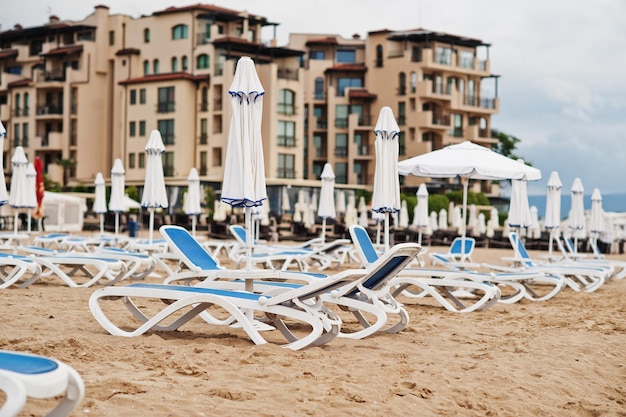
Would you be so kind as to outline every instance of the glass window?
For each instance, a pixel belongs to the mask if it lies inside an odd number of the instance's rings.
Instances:
[[[324,51],[310,51],[309,54],[309,59],[314,60],[321,60],[325,59],[325,55]]]
[[[295,94],[293,91],[286,89],[282,89],[279,91],[278,106],[278,114],[291,115],[295,114],[294,108],[294,104]]]
[[[324,81],[322,77],[317,77],[315,80],[315,99],[324,99]]]
[[[15,104],[14,115],[16,116],[20,116],[21,114],[21,96],[18,92],[15,96]]]
[[[474,53],[470,51],[461,50],[460,53],[460,65],[462,68],[466,68],[471,69],[474,67]]]
[[[130,92],[130,105],[135,105],[136,103],[137,97],[137,93],[136,89],[131,89]]]
[[[29,114],[29,93],[27,92],[25,92],[23,98],[23,114],[24,116],[28,116]]]
[[[140,121],[139,124],[139,136],[146,136],[146,122],[144,121]]]
[[[129,156],[129,168],[133,169],[134,167],[135,169],[135,153],[130,153]]]
[[[219,147],[217,148],[213,148],[212,151],[212,165],[217,167],[222,166],[222,149],[223,148]]]
[[[172,57],[171,62],[171,71],[174,72],[178,72],[178,61],[177,57]]]
[[[150,30],[149,28],[145,28],[144,31],[144,43],[149,43],[150,41]]]
[[[175,87],[164,87],[158,88],[158,100],[157,109],[158,113],[163,113],[174,112],[175,108]]]
[[[196,65],[197,69],[206,69],[210,68],[210,64],[209,57],[207,54],[202,54],[197,57],[197,61]]]
[[[109,31],[109,44],[110,46],[115,44],[115,32],[113,31]]]
[[[463,137],[463,115],[459,114],[452,114],[453,126],[450,132],[449,133],[450,136],[455,137]]]
[[[356,61],[356,51],[354,50],[337,50],[336,55],[336,59],[338,63],[355,63]]]
[[[448,47],[437,46],[436,51],[436,63],[446,65],[451,65],[452,59],[452,48]]]
[[[336,177],[335,179],[336,183],[345,184],[349,183],[348,182],[347,173],[348,175],[348,165],[347,163],[337,162],[339,163],[335,163],[335,173]]]
[[[144,71],[144,75],[148,75],[150,72],[150,62],[147,60],[145,60],[143,64],[144,68],[143,73]]]
[[[22,126],[22,146],[26,148],[29,146],[29,127],[28,123],[23,123]]]
[[[337,84],[338,84],[337,89],[337,96],[344,96],[346,88],[352,87],[357,88],[363,87],[363,82],[362,78],[339,78]]]
[[[158,59],[154,59],[153,62],[153,72],[154,74],[158,74],[159,72],[159,61]]]
[[[345,128],[348,127],[348,121],[349,107],[350,106],[346,105],[341,104],[343,105],[336,105],[336,112],[335,127],[341,128]]]
[[[411,88],[411,92],[414,93],[416,92],[417,80],[417,73],[415,72],[411,72],[410,79]]]
[[[199,175],[203,176],[207,175],[208,171],[208,155],[206,151],[201,151],[200,154],[200,170]]]
[[[168,151],[170,152],[165,152],[162,154],[163,168],[163,173],[165,177],[169,177],[174,176],[175,171],[174,168],[174,152]]]
[[[400,72],[398,78],[399,82],[398,89],[398,95],[402,96],[406,94],[406,75],[404,72]]]
[[[295,136],[295,122],[285,121],[278,121],[278,146],[285,146],[292,147],[296,145]]]
[[[379,45],[376,46],[376,67],[383,67],[383,46],[379,44]]]
[[[202,118],[201,120],[200,118],[200,144],[207,144],[208,142],[208,121],[206,118]]]
[[[182,69],[183,71],[187,71],[188,69],[188,58],[185,54],[181,59],[182,63]]]
[[[135,121],[131,121],[129,124],[129,136],[132,137],[136,136],[136,123]]]
[[[157,120],[157,128],[161,134],[163,141],[164,145],[175,145],[174,136],[174,119],[165,119],[163,120]]]
[[[138,154],[138,168],[141,169],[145,168],[145,152],[144,154],[143,152]]]
[[[146,102],[146,90],[147,89],[143,88],[139,90],[139,100],[140,104],[145,104]]]
[[[346,157],[348,154],[348,135],[343,133],[339,133],[341,134],[336,134],[335,139],[335,156],[340,157]]]
[[[398,116],[397,121],[399,125],[403,125],[406,124],[406,103],[404,102],[399,102],[398,105]]]
[[[295,155],[291,154],[278,154],[278,178],[288,178],[292,179],[295,178]]]
[[[15,123],[14,126],[14,130],[13,134],[14,138],[14,145],[15,147],[20,146],[20,125],[19,123]]]
[[[180,39],[184,39],[188,38],[188,26],[183,24],[175,25],[172,29],[172,39],[175,40]]]

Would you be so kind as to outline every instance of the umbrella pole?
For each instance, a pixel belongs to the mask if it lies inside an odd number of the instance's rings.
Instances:
[[[384,229],[385,233],[384,240],[384,245],[385,251],[386,253],[389,249],[389,212],[385,212],[385,216],[384,223],[385,221]]]
[[[31,213],[32,209],[30,207],[28,210],[28,222],[27,229],[28,233],[31,233]]]
[[[195,238],[196,234],[196,215],[193,215],[192,218],[192,234]]]
[[[325,243],[326,224],[326,217],[323,217],[322,222],[322,237],[321,235],[322,240],[322,244]]]
[[[149,244],[151,245],[153,242],[153,237],[154,217],[154,208],[151,207],[149,210],[150,214],[149,221]]]
[[[103,235],[104,233],[104,216],[102,213],[98,216],[100,216],[100,234]]]
[[[463,189],[463,210],[462,231],[461,254],[461,262],[465,261],[465,244],[466,230],[467,208],[467,203],[468,185],[469,179],[466,177],[462,177]]]
[[[14,234],[17,235],[18,233],[18,211],[19,210],[15,209],[14,220]]]
[[[422,235],[421,226],[418,233],[418,245],[422,246],[421,245],[422,241]]]
[[[252,262],[251,264],[252,247],[253,241],[252,236],[251,217],[251,208],[246,206],[244,210],[245,218],[245,224],[247,233],[246,234],[246,270],[251,270]],[[251,289],[246,288],[249,292]],[[246,280],[247,284],[250,280]]]
[[[115,212],[115,234],[116,238],[118,237],[119,229],[119,212]]]
[[[551,229],[550,231],[549,238],[549,259],[552,259],[552,255],[553,247],[552,249],[553,243],[553,239],[554,241],[553,234],[553,230],[555,229]]]

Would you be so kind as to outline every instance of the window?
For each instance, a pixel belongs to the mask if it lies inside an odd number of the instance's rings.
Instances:
[[[29,114],[29,93],[27,92],[25,92],[23,98],[24,98],[23,107],[23,114],[24,116],[28,116]]]
[[[29,127],[28,123],[23,123],[22,126],[22,145],[25,149],[26,148],[29,146]]]
[[[143,136],[142,137],[146,136],[146,122],[144,121],[140,121],[139,124],[139,136]]]
[[[113,31],[109,31],[109,45],[111,46],[115,44],[115,32]]]
[[[208,144],[208,120],[205,118],[201,118],[200,121],[200,144],[204,145]]]
[[[439,94],[443,94],[443,79],[441,75],[437,75],[435,78],[435,82],[433,87],[434,89],[434,93]]]
[[[129,102],[130,100],[130,105],[135,105],[136,103],[137,97],[137,93],[136,89],[131,89],[130,92],[130,97]]]
[[[139,103],[141,104],[145,104],[146,102],[146,90],[147,89],[143,88],[139,90]]]
[[[419,47],[415,46],[413,46],[411,52],[411,62],[421,62],[421,50]]]
[[[324,99],[324,81],[322,77],[317,77],[315,80],[314,91],[315,89],[315,99]]]
[[[398,105],[398,117],[397,119],[398,125],[405,125],[406,123],[406,103],[404,102],[399,102]]]
[[[17,116],[21,116],[21,96],[19,93],[15,95],[15,102],[14,115]]]
[[[213,148],[212,153],[212,165],[216,167],[222,166],[222,148]]]
[[[356,61],[356,51],[354,50],[337,50],[336,55],[336,61],[339,63],[355,63]]]
[[[201,90],[201,94],[200,111],[206,112],[209,108],[208,93],[208,87],[204,86]]]
[[[316,120],[316,124],[315,128],[318,129],[326,129],[327,127],[327,123],[325,111],[324,107],[320,106],[314,106],[313,111],[313,116]]]
[[[365,119],[364,121],[363,112],[363,105],[359,104],[354,104],[350,106],[350,114],[357,114],[358,118],[357,118],[359,126],[360,125],[364,125]]]
[[[452,61],[452,48],[448,47],[437,46],[436,51],[436,63],[446,65],[451,65]]]
[[[199,175],[203,176],[207,175],[208,171],[208,155],[206,151],[201,151],[200,154],[200,170]]]
[[[213,120],[213,133],[221,133],[222,131],[222,115],[214,115]]]
[[[320,158],[320,157],[324,157],[324,159],[327,155],[327,146],[326,141],[323,136],[318,134],[314,134],[313,139],[313,144],[315,148],[315,157]]]
[[[325,59],[325,55],[324,51],[310,51],[309,54],[309,59],[312,60],[321,60]]]
[[[162,87],[158,89],[158,96],[157,113],[165,113],[174,112],[175,108],[175,87]]]
[[[406,75],[403,71],[399,73],[398,82],[399,82],[398,87],[398,95],[402,96],[406,94]]]
[[[453,123],[453,127],[449,133],[450,136],[455,137],[463,137],[463,115],[459,114],[452,114]]]
[[[197,57],[197,60],[196,65],[197,69],[206,69],[210,68],[210,63],[209,56],[206,54],[202,54]]]
[[[165,177],[170,177],[174,176],[175,172],[174,167],[174,152],[169,151],[171,152],[165,152],[162,154],[163,168],[163,173]]]
[[[224,34],[224,25],[220,25],[222,24],[218,25],[217,26],[217,30],[218,34]]]
[[[350,87],[354,87],[358,88],[363,87],[363,80],[360,78],[339,78],[338,81],[337,92],[337,96],[344,96],[345,90],[345,89]]]
[[[136,136],[136,123],[135,121],[131,121],[130,123],[129,121],[129,136],[132,137]]]
[[[188,69],[188,58],[185,54],[181,59],[182,65],[182,69],[183,71],[187,71]]]
[[[449,95],[450,95],[453,89],[455,89],[456,83],[456,79],[453,77],[448,77],[446,83],[446,94]]]
[[[150,62],[147,60],[146,59],[143,63],[143,67],[144,67],[143,71],[144,75],[148,75],[150,72]]]
[[[216,76],[220,76],[223,75],[223,71],[225,60],[226,62],[226,57],[224,54],[220,54],[217,59],[215,63],[215,67],[214,72]]]
[[[367,141],[362,133],[355,133],[354,136],[354,142],[356,146],[357,150],[357,155],[361,156],[365,155],[369,155],[369,150],[368,146]]]
[[[278,178],[287,178],[291,179],[295,178],[295,155],[291,154],[278,154],[278,172],[277,174]]]
[[[379,44],[379,45],[376,46],[376,67],[383,67],[383,46]]]
[[[348,172],[348,164],[346,163],[336,163],[335,166],[335,175],[336,175],[335,179],[336,183],[347,184],[348,182],[347,174]]]
[[[325,163],[323,162],[314,162],[313,165],[312,169],[313,173],[313,177],[316,179],[320,178]]]
[[[474,67],[474,61],[475,57],[474,56],[474,52],[461,50],[460,53],[460,66],[463,68],[473,69]]]
[[[161,134],[163,141],[164,145],[174,145],[175,141],[174,140],[174,119],[166,119],[162,120],[157,120],[157,128]]]
[[[405,132],[401,131],[398,136],[399,154],[399,156],[405,156],[406,154],[406,143]]]
[[[415,72],[411,72],[410,77],[411,94],[416,92],[417,82],[417,73]]]
[[[20,125],[19,123],[15,123],[14,126],[14,133],[13,131],[14,139],[14,145],[15,147],[20,146]]]
[[[474,105],[475,105],[475,84],[474,80],[469,80],[468,83],[467,100],[465,104]]]
[[[159,61],[158,59],[154,59],[153,62],[153,72],[154,74],[158,74],[159,72]]]
[[[129,160],[128,158],[129,164],[128,163],[129,167],[130,168],[132,169],[135,168],[135,155],[134,153],[130,153],[129,156]]]
[[[342,134],[336,134],[335,139],[335,156],[340,157],[344,157],[348,156],[348,135],[346,134],[340,133]]]
[[[150,29],[146,28],[145,28],[143,33],[144,35],[144,43],[149,43],[150,41]]]
[[[76,36],[76,40],[79,41],[91,41],[95,40],[95,31],[91,30],[85,30],[77,32]]]
[[[171,60],[171,71],[174,72],[178,72],[178,61],[177,57],[172,57]]]
[[[180,39],[184,39],[188,38],[188,26],[183,24],[175,25],[172,29],[172,39],[175,40]]]
[[[293,91],[286,89],[282,89],[279,91],[278,104],[278,114],[291,115],[295,114],[294,107],[294,102],[295,94]]]
[[[145,152],[144,154],[143,152],[138,154],[138,168],[141,169],[145,168]]]
[[[336,110],[335,127],[340,128],[347,128],[348,126],[348,122],[349,106],[347,105],[336,105]]]
[[[278,121],[278,146],[285,146],[292,147],[296,145],[295,136],[295,122],[283,121]]]

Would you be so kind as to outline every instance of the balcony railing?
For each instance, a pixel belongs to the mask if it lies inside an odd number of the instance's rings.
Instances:
[[[343,118],[339,119],[335,119],[335,127],[340,128],[347,128],[348,126],[348,119],[346,118]]]
[[[174,112],[175,110],[175,103],[173,102],[159,102],[157,105],[157,112],[160,113],[165,113]]]
[[[298,69],[283,68],[279,68],[277,72],[277,77],[280,79],[294,80],[297,81],[298,79]]]
[[[334,152],[335,156],[340,157],[346,157],[348,154],[348,147],[346,146],[336,146]]]
[[[63,111],[62,106],[58,106],[50,104],[45,104],[43,105],[37,106],[37,115],[38,115],[59,114],[57,115],[63,114]]]
[[[319,129],[327,129],[327,120],[325,119],[319,118],[321,119],[317,119],[316,124],[316,128]]]
[[[291,179],[295,178],[295,170],[292,168],[278,168],[277,170],[277,174],[278,178],[282,178]]]
[[[450,125],[450,115],[448,114],[439,114],[433,113],[432,119],[432,123],[435,125],[447,126]]]
[[[323,147],[323,148],[316,147],[315,157],[318,158],[326,158],[327,156],[327,148]]]
[[[205,112],[209,110],[209,105],[207,101],[200,102],[199,109],[201,112]]]
[[[482,98],[474,96],[465,95],[463,98],[463,104],[465,105],[483,108],[490,109],[495,109],[495,99],[491,98]]]
[[[360,156],[369,156],[371,155],[370,150],[370,146],[368,145],[360,145],[362,146],[357,146],[357,155]]]
[[[210,33],[205,32],[201,32],[196,35],[196,44],[198,45],[202,45],[209,44],[211,40],[210,39]]]
[[[294,136],[280,135],[278,135],[278,146],[292,147],[296,146],[296,141]]]
[[[174,175],[174,167],[172,166],[164,166],[163,168],[163,172],[165,177],[173,177]]]

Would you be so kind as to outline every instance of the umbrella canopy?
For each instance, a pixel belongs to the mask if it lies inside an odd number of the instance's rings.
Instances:
[[[244,207],[247,233],[246,268],[251,270],[252,243],[252,219],[250,207],[260,206],[267,197],[262,138],[261,132],[264,89],[259,79],[253,60],[248,57],[241,57],[237,63],[233,81],[229,90],[233,114],[231,120],[225,161],[221,200],[235,207]]]
[[[169,206],[164,179],[162,154],[166,151],[159,130],[153,130],[146,145],[145,150],[147,157],[145,178],[141,204],[144,207],[149,208],[150,213],[149,228],[149,244],[152,244],[154,228],[154,208],[166,208]]]
[[[414,217],[413,222],[413,226],[420,227],[426,227],[429,225],[428,206],[428,197],[429,195],[425,184],[422,183],[419,187],[416,193],[417,200],[417,204],[415,207]]]
[[[28,161],[27,160],[22,146],[16,146],[11,162],[13,169],[11,181],[9,203],[12,208],[21,208],[28,207],[28,202],[26,188],[27,187],[26,180],[26,173]]]
[[[184,210],[187,215],[192,217],[192,233],[195,237],[196,231],[197,216],[201,213],[200,190],[200,181],[196,167],[191,167],[188,177],[188,189],[185,197]]]
[[[392,109],[387,106],[383,106],[380,111],[374,132],[376,137],[375,141],[376,159],[373,194],[372,201],[372,210],[376,212],[386,213],[385,220],[385,233],[384,242],[385,250],[389,249],[389,213],[397,213],[400,209],[400,197],[398,171],[398,164],[399,144],[397,139],[399,135],[400,131],[399,127],[395,119]]]
[[[402,200],[401,203],[401,207],[399,212],[398,225],[401,228],[407,228],[409,225],[409,219],[408,208],[406,200]]]
[[[125,211],[124,201],[125,189],[125,171],[121,159],[117,158],[114,162],[111,172],[111,192],[109,202],[109,211],[114,212],[115,214],[115,235],[117,236],[119,232],[119,214]]]
[[[6,130],[0,121],[0,207],[8,202],[8,197],[5,180],[3,163],[4,159],[3,150],[4,152],[4,142],[6,135]]]
[[[467,219],[467,199],[469,179],[488,180],[523,179],[530,181],[541,179],[541,174],[540,170],[518,162],[495,152],[485,147],[466,141],[453,145],[405,160],[398,163],[398,172],[402,175],[413,175],[434,178],[449,178],[460,177],[463,184],[463,219]],[[466,234],[465,222],[462,222],[462,237]]]
[[[581,178],[575,178],[571,190],[571,209],[568,221],[568,228],[571,230],[574,237],[575,244],[574,249],[575,253],[577,253],[578,245],[578,238],[584,229],[585,225],[584,214],[584,203],[583,198],[584,188],[580,179]]]
[[[345,191],[341,190],[340,189],[337,193],[336,198],[336,207],[335,209],[337,214],[345,214],[346,210],[346,202]]]
[[[597,188],[595,188],[592,193],[591,198],[592,203],[591,205],[590,220],[589,231],[597,235],[604,231],[604,214],[602,206],[602,196],[600,190]]]
[[[326,163],[321,174],[321,188],[317,215],[323,219],[336,217],[336,211],[334,197],[334,190],[335,176],[331,164]]]
[[[30,208],[28,209],[36,208],[38,204],[37,202],[36,185],[36,178],[37,174],[33,163],[28,163],[26,170],[26,203],[25,207]]]
[[[93,211],[99,215],[100,219],[100,233],[103,234],[104,232],[104,214],[107,210],[106,204],[106,200],[105,181],[102,173],[98,172],[96,175],[94,183],[95,187],[95,197],[93,207]]]
[[[545,212],[544,227],[550,231],[549,240],[549,255],[552,255],[553,240],[559,233],[558,229],[559,229],[561,221],[561,192],[562,184],[557,171],[552,171],[549,178],[547,185],[546,205]]]

